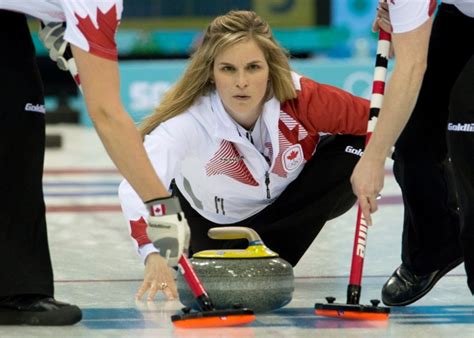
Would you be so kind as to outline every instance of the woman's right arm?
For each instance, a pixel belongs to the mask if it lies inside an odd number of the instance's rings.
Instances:
[[[158,292],[161,291],[161,283],[165,283],[169,286],[162,291],[169,300],[177,298],[176,285],[174,279],[174,273],[168,265],[167,261],[160,255],[159,249],[154,246],[148,236],[147,232],[149,212],[137,194],[125,179],[119,187],[119,196],[123,213],[129,226],[129,232],[135,246],[145,265],[144,279],[136,293],[135,297],[140,300],[147,293],[147,300],[153,300]]]
[[[119,196],[124,216],[129,226],[130,233],[137,250],[145,264],[144,280],[136,295],[137,299],[141,299],[148,292],[147,299],[152,300],[158,291],[163,291],[169,300],[177,297],[176,285],[174,281],[174,272],[169,266],[176,266],[178,257],[172,257],[168,261],[161,256],[160,251],[152,242],[159,246],[159,237],[174,237],[174,232],[154,226],[154,221],[159,222],[160,217],[155,216],[150,218],[149,208],[145,206],[129,182],[124,179],[119,188]],[[169,187],[170,181],[179,173],[181,163],[185,159],[194,139],[192,119],[188,119],[184,114],[163,124],[145,138],[144,146],[147,154],[153,164],[154,168],[165,185]],[[187,249],[189,238],[178,235],[177,240],[179,247],[177,251]],[[179,221],[175,220],[177,226],[185,229],[189,228],[182,212]],[[160,286],[165,282],[168,287],[162,290]],[[169,205],[164,209],[169,210],[177,205]],[[173,218],[172,214],[164,217]]]

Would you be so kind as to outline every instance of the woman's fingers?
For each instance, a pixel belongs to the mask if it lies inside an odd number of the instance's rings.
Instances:
[[[369,199],[364,196],[360,196],[362,197],[359,197],[359,206],[361,210],[362,214],[362,216],[365,220],[365,222],[368,226],[372,225],[371,212],[371,207],[369,201]]]
[[[140,300],[147,292],[147,301],[151,301],[155,299],[156,295],[160,292],[162,292],[168,300],[172,300],[178,297],[177,287],[174,278],[174,271],[165,264],[158,259],[152,257],[146,261],[145,276],[142,284],[136,294],[136,299]]]
[[[153,301],[157,293],[160,289],[158,285],[160,283],[156,280],[151,283],[151,286],[148,291],[147,301]]]
[[[137,292],[135,296],[136,299],[141,300],[143,296],[150,287],[151,283],[149,281],[145,280],[144,281],[140,287],[137,291]]]
[[[157,286],[164,294],[168,300],[172,300],[177,298],[178,294],[176,284],[174,280],[173,274],[169,268],[166,274],[164,274],[164,281],[158,283]]]

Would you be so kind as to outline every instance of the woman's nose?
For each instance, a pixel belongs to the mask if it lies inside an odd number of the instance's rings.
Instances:
[[[244,88],[248,86],[248,80],[246,75],[242,73],[237,74],[236,85],[239,88]]]

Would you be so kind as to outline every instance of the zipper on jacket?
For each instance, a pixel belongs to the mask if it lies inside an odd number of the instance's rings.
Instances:
[[[265,173],[265,182],[267,195],[267,199],[270,199],[271,198],[269,186],[270,182],[269,174],[267,170]]]

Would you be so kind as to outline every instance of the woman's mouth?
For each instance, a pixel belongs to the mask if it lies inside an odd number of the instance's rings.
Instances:
[[[234,95],[233,98],[241,101],[245,101],[250,99],[250,96],[244,95]]]

